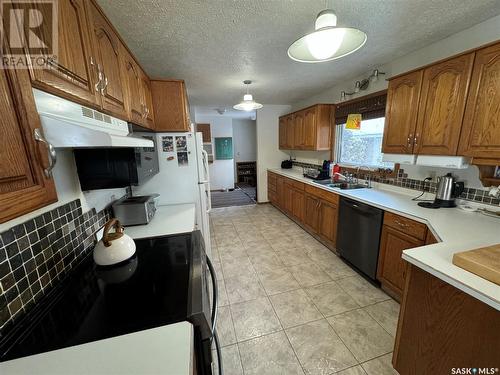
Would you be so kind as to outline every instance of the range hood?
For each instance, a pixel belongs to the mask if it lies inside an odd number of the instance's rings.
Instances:
[[[131,135],[129,131],[129,127],[127,122],[102,113],[81,105],[36,89],[33,90],[36,106],[40,117],[46,140],[57,148],[73,148],[146,147],[154,147],[153,141],[147,139]]]
[[[384,154],[382,160],[385,162],[390,162],[403,164],[410,165],[416,165],[434,167],[458,169],[466,169],[469,167],[471,160],[470,158],[461,156],[449,156],[427,155],[399,154]]]

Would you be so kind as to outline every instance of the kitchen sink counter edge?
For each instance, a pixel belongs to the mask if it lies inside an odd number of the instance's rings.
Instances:
[[[418,191],[406,189],[384,184],[374,183],[372,188],[349,190],[333,189],[314,182],[303,176],[301,170],[295,169],[281,169],[277,168],[269,171],[354,200],[424,223],[428,226],[431,231],[441,242],[403,251],[403,259],[500,311],[500,286],[478,276],[452,264],[453,253],[475,249],[500,243],[500,220],[477,213],[467,212],[458,208],[429,209],[420,207],[411,199],[419,194]]]
[[[140,374],[168,374],[189,375],[193,373],[193,326],[187,322],[173,324],[97,341],[17,359],[0,363],[0,372],[4,374],[23,375],[33,374],[35,368],[38,375],[63,375],[70,374],[74,375],[101,374],[113,375]]]

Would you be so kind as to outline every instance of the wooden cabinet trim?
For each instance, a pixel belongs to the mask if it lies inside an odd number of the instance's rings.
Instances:
[[[391,227],[404,233],[419,239],[421,240],[425,240],[427,233],[427,226],[424,224],[408,218],[385,211],[383,224]]]
[[[306,184],[305,189],[306,193],[308,193],[324,200],[331,203],[339,205],[339,195],[329,191]]]

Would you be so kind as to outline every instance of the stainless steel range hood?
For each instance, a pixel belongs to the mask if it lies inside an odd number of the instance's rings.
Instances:
[[[81,105],[33,88],[35,101],[44,131],[45,139],[56,148],[80,148],[123,147],[154,147],[153,142],[144,138],[131,135],[127,122],[110,116]]]

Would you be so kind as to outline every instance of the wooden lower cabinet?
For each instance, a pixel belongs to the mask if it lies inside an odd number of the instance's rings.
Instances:
[[[306,194],[305,199],[305,210],[304,225],[309,229],[314,232],[319,232],[320,214],[319,208],[320,206],[320,199],[310,194]]]
[[[330,243],[335,247],[336,241],[337,226],[338,212],[338,206],[321,199],[319,209],[319,219],[318,234],[324,239]]]
[[[496,374],[499,363],[500,343],[499,335],[500,329],[500,314],[497,310],[417,267],[408,263],[407,278],[399,318],[392,363],[395,369],[402,375],[466,373],[464,372],[452,372],[452,369],[483,368],[489,369],[483,374]]]
[[[305,211],[305,195],[304,191],[301,191],[295,188],[293,188],[291,192],[291,202],[292,214],[299,222],[303,222],[304,221]]]
[[[383,225],[381,237],[379,257],[377,272],[377,278],[381,283],[383,288],[399,301],[403,292],[405,276],[406,262],[402,258],[402,252],[404,250],[425,245],[424,241],[395,229],[387,225]]]

